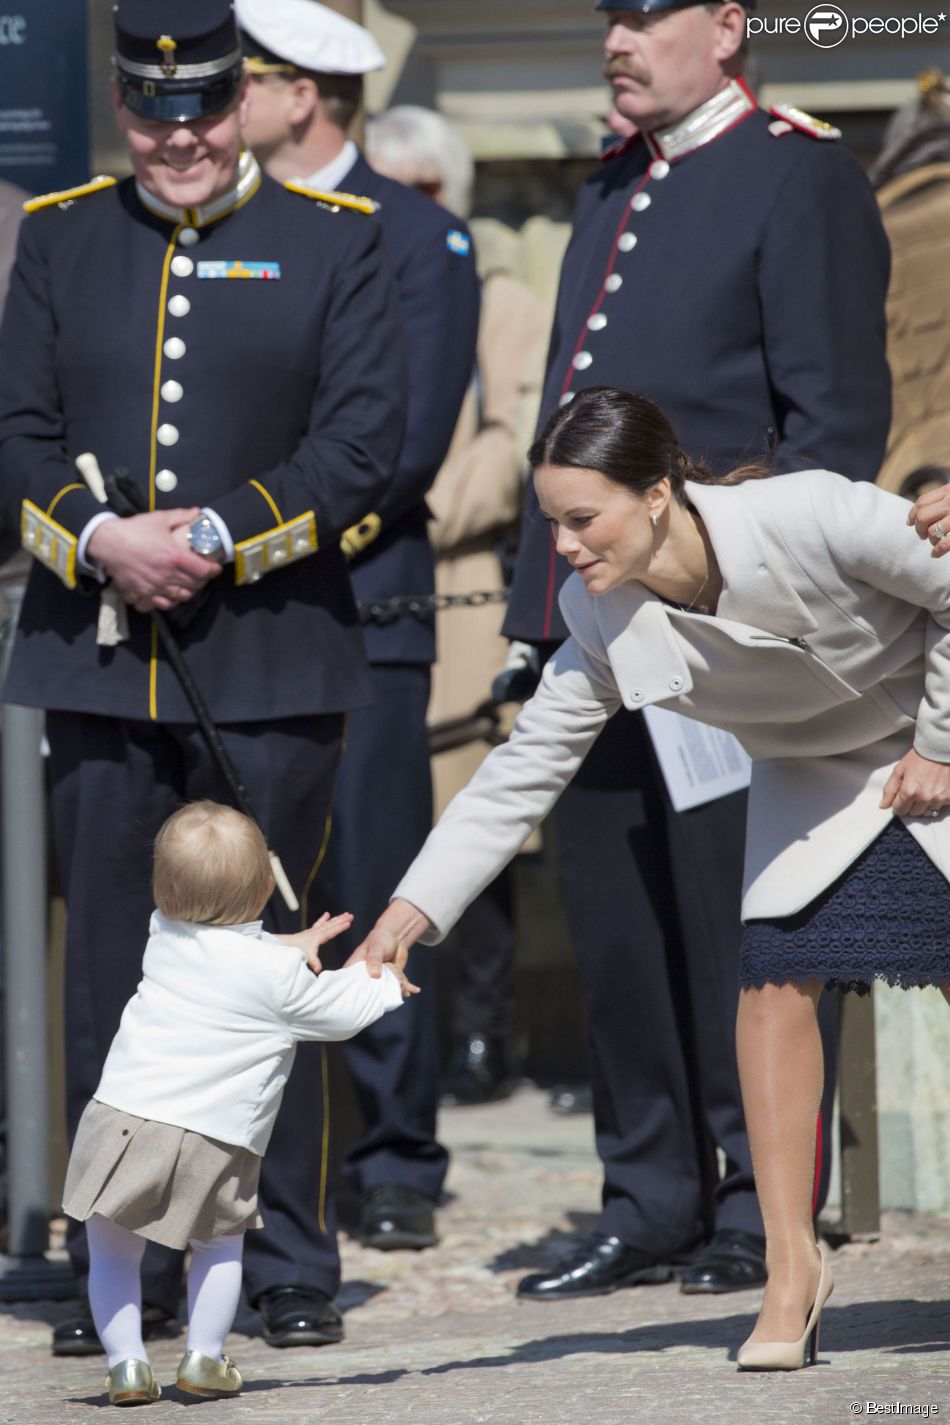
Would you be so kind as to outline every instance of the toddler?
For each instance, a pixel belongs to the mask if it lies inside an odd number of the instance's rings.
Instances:
[[[108,1397],[114,1405],[148,1404],[160,1397],[142,1340],[140,1265],[147,1240],[193,1252],[187,1281],[189,1338],[176,1378],[179,1388],[199,1396],[233,1396],[243,1381],[222,1348],[239,1303],[243,1232],[262,1225],[256,1206],[260,1167],[299,1039],[340,1040],[353,1036],[415,991],[399,970],[372,979],[364,964],[314,975],[320,945],[347,929],[353,917],[323,915],[310,930],[294,936],[270,936],[259,919],[274,886],[267,847],[256,824],[230,808],[205,801],[186,805],[164,823],[155,842],[153,885],[155,904],[139,987],[123,1014],[94,1097],[81,1119],[71,1154],[64,1193],[64,1211],[86,1223],[90,1252],[89,1297],[96,1328],[108,1357]]]

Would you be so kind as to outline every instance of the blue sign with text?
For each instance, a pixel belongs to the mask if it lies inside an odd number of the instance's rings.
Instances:
[[[85,0],[0,0],[0,177],[35,194],[81,184],[89,177],[89,135],[87,85],[87,21]]]

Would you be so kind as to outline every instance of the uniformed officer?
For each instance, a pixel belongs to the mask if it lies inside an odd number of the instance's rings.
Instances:
[[[106,178],[29,204],[0,339],[0,497],[34,558],[5,694],[11,701],[46,708],[54,830],[68,910],[66,993],[68,1109],[72,1129],[93,1090],[125,1002],[134,991],[151,900],[149,843],[165,816],[184,798],[228,799],[227,787],[195,727],[194,714],[159,646],[152,611],[180,608],[190,616],[177,634],[184,657],[308,917],[345,714],[372,696],[340,537],[385,495],[403,431],[406,368],[394,290],[369,203],[294,193],[265,176],[239,139],[245,93],[241,50],[229,0],[118,0],[115,106],[135,175],[120,183]],[[331,1294],[320,1250],[328,1212],[321,1175],[327,1148],[311,1105],[325,1093],[321,1052],[301,1049],[260,1193],[267,1229],[250,1235],[245,1282],[251,1300],[288,1287]],[[91,451],[106,474],[122,469],[134,480],[144,513],[121,521],[99,504],[74,462]],[[160,1317],[177,1311],[180,1260],[166,1255],[145,1271],[144,1299]],[[83,1353],[99,1349],[90,1320],[82,1316],[59,1332],[56,1349]],[[270,923],[284,931],[300,925],[274,901]],[[72,1238],[76,1271],[84,1272],[84,1241]]]
[[[362,605],[402,595],[429,596],[434,590],[433,559],[428,539],[425,497],[446,455],[474,366],[480,301],[472,241],[464,222],[408,187],[375,173],[346,134],[361,99],[363,74],[384,64],[382,53],[370,33],[313,0],[235,0],[251,81],[245,139],[272,176],[318,188],[344,188],[373,198],[386,252],[394,270],[409,364],[409,399],[405,437],[392,483],[350,545],[353,588]],[[333,829],[319,883],[328,903],[344,905],[355,913],[354,932],[340,941],[342,950],[352,949],[386,905],[389,893],[423,843],[431,824],[432,794],[426,722],[435,641],[432,613],[368,622],[365,631],[374,702],[348,717],[346,747],[334,792]],[[435,990],[418,996],[394,1025],[373,1025],[344,1048],[366,1123],[366,1134],[349,1148],[343,1171],[362,1198],[361,1240],[378,1248],[423,1248],[436,1242],[433,1210],[445,1176],[448,1155],[435,1138],[438,1078]],[[284,1329],[274,1320],[272,1334],[288,1345],[312,1339],[299,1319]],[[424,991],[432,988],[430,953],[424,950],[413,959],[413,973]]]
[[[870,481],[877,473],[888,428],[889,384],[883,327],[889,253],[868,183],[833,129],[794,109],[763,111],[742,79],[747,6],[732,0],[599,0],[607,19],[606,67],[618,111],[638,132],[612,149],[581,193],[560,282],[541,417],[587,386],[607,384],[645,394],[670,415],[685,450],[720,473],[767,454],[778,472],[819,465]],[[564,1297],[670,1278],[670,1261],[705,1239],[708,1245],[682,1278],[683,1290],[718,1292],[748,1287],[764,1280],[764,1244],[739,1096],[734,1050],[744,793],[678,815],[671,807],[641,717],[625,711],[612,720],[557,809],[558,842],[569,918],[588,1006],[597,1146],[606,1172],[598,1229],[562,1267],[524,1279],[519,1293],[536,1298]],[[556,594],[567,573],[530,494],[506,628],[510,637],[548,644],[565,637]],[[725,1155],[725,1173],[717,1172],[716,1147]]]

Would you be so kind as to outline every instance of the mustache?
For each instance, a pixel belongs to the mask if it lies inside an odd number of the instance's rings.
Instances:
[[[625,57],[619,56],[607,60],[604,66],[604,77],[609,80],[619,76],[627,77],[641,83],[646,82],[647,77],[640,67],[630,63]]]

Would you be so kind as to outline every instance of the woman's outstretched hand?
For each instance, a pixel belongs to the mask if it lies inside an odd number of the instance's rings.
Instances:
[[[932,557],[939,558],[950,552],[950,485],[944,485],[922,495],[915,501],[908,514],[907,523],[915,527],[919,538],[923,540],[929,540],[932,546]]]
[[[950,802],[950,766],[924,758],[912,748],[896,765],[885,786],[881,804],[882,809],[891,808],[895,814],[903,816],[937,816]]]
[[[384,964],[390,965],[400,980],[404,995],[419,993],[419,987],[411,983],[404,974],[408,959],[409,947],[428,931],[434,928],[426,916],[409,902],[397,899],[390,903],[366,938],[347,960],[346,966],[365,961],[369,975],[377,979],[380,975]]]

